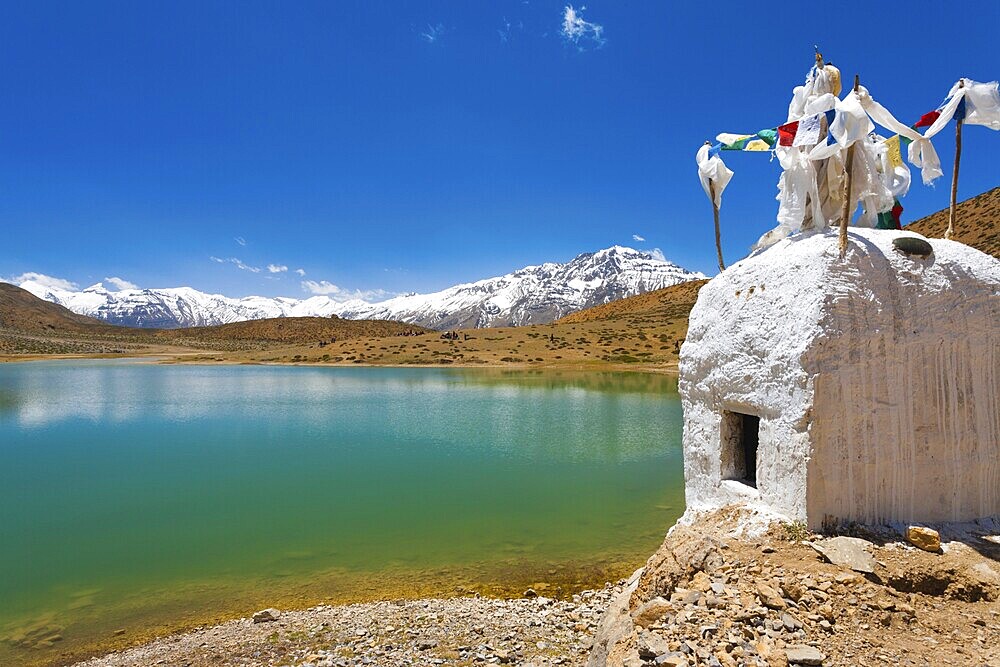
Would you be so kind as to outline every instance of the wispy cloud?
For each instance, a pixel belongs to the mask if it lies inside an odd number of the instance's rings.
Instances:
[[[240,269],[254,273],[261,273],[261,268],[252,266],[243,263],[239,258],[233,257],[225,259],[213,256],[210,256],[210,260],[217,263],[230,263]]]
[[[637,242],[643,242],[647,239],[637,234],[632,234],[632,239]]]
[[[299,275],[301,277],[305,276],[306,274],[305,270],[299,268],[295,270],[295,273]]]
[[[661,249],[657,248],[652,249],[647,251],[654,259],[659,261],[664,262],[668,261],[665,256]]]
[[[366,301],[378,300],[386,298],[390,294],[385,291],[380,289],[374,290],[346,290],[326,280],[317,281],[309,280],[305,280],[301,282],[303,290],[314,295],[322,295],[327,296],[337,301],[345,301],[355,299],[360,299]]]
[[[3,281],[13,284],[20,285],[26,282],[33,282],[46,288],[70,291],[77,289],[77,284],[68,280],[35,272],[26,272],[17,276],[13,276]]]
[[[572,5],[565,5],[563,12],[563,19],[560,34],[566,42],[574,45],[577,49],[582,51],[590,48],[599,49],[607,42],[603,36],[604,27],[597,23],[586,21],[582,16],[582,12],[586,10],[586,6],[581,6],[579,10],[575,9]]]
[[[273,274],[286,272],[288,271],[288,267],[284,265],[268,264],[266,268],[267,268],[268,272]]]
[[[138,289],[138,285],[119,277],[115,277],[105,277],[104,281],[119,290],[133,290]]]
[[[419,34],[420,38],[429,43],[436,43],[445,32],[444,24],[438,23],[434,25],[428,24],[426,30],[420,31]]]
[[[241,246],[246,246],[246,241],[243,237],[237,236],[238,237],[234,237],[234,241]]]

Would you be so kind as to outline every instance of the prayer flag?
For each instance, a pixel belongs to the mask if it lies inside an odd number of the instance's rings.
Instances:
[[[799,123],[798,120],[778,127],[779,145],[784,146],[792,146],[795,138]]]
[[[940,111],[936,110],[927,113],[922,116],[918,122],[913,125],[914,128],[929,127],[940,117]]]
[[[900,135],[895,135],[887,139],[886,139],[884,143],[887,149],[889,162],[893,168],[903,166],[903,160],[901,155],[900,140]]]
[[[745,135],[741,135],[729,133],[724,133],[717,136],[717,140],[721,143],[721,150],[758,151],[769,151],[777,142],[777,129],[766,129],[760,131],[755,134]]]
[[[966,114],[966,99],[967,99],[964,95],[959,102],[953,117],[956,120],[965,120]]]
[[[800,119],[797,123],[797,130],[792,145],[797,147],[800,146],[806,146],[810,147],[818,143],[821,126],[820,118],[821,114],[811,116]]]

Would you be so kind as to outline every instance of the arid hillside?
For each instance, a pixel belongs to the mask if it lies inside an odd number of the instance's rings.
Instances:
[[[11,284],[0,282],[0,329],[11,329],[26,332],[97,332],[108,333],[117,328],[106,324],[96,319],[74,313],[62,306],[40,299],[24,289]]]
[[[1000,259],[1000,186],[984,193],[960,203],[956,207],[956,222],[952,240],[959,241]],[[943,238],[948,222],[948,208],[916,221],[904,228],[930,238]]]

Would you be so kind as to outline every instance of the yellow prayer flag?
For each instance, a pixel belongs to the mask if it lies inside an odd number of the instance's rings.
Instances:
[[[765,140],[759,139],[755,139],[748,142],[743,150],[748,151],[768,151],[772,149]]]
[[[901,154],[900,139],[900,135],[894,135],[884,141],[888,154],[889,162],[893,168],[903,166],[903,160]]]

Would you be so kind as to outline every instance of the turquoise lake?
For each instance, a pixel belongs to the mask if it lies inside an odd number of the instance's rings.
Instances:
[[[0,375],[0,664],[53,664],[177,629],[245,614],[265,606],[304,607],[323,602],[469,593],[510,594],[537,583],[546,595],[563,595],[628,574],[648,557],[683,510],[682,419],[675,377],[654,374],[517,372],[488,369],[366,368],[270,366],[189,366],[90,360],[2,364]]]

